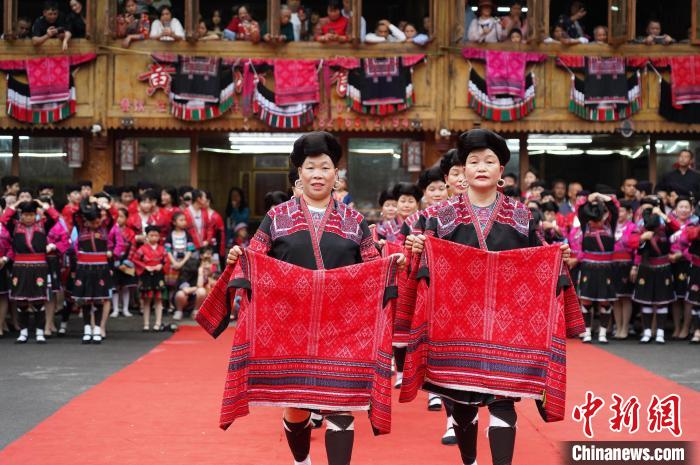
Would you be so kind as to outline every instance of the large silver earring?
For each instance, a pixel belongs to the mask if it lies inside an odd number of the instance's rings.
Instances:
[[[333,190],[336,190],[336,192],[339,188],[340,183],[339,179],[336,179],[335,183],[334,184]]]
[[[303,190],[303,185],[300,179],[297,179],[294,184],[295,188],[299,190]]]
[[[505,187],[505,180],[502,178],[500,178],[497,182],[497,186],[501,188]]]

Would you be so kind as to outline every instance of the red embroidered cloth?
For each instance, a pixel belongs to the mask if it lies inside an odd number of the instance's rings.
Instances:
[[[543,62],[548,57],[544,54],[517,52],[508,52],[467,47],[462,50],[462,54],[465,59],[477,59],[486,61],[486,83],[488,96],[494,98],[499,95],[507,95],[521,99],[525,99],[525,70],[527,62]]]
[[[559,245],[518,249],[499,252],[489,252],[434,238],[428,238],[425,251],[430,275],[429,284],[420,280],[404,372],[400,402],[411,402],[426,381],[447,388],[515,397],[532,398],[543,402],[544,417],[547,422],[562,420],[564,415],[566,380],[566,334],[579,334],[584,328],[578,301],[570,300],[572,294],[556,293],[562,266]],[[569,312],[564,311],[564,304],[570,305]]]
[[[415,280],[410,278],[406,270],[398,273],[397,281],[398,287],[398,298],[391,302],[393,321],[393,332],[392,345],[395,347],[406,347],[408,343],[412,315],[416,292]],[[406,254],[403,246],[399,243],[387,241],[382,250],[382,256],[386,257],[393,254],[402,253]],[[411,254],[407,254],[407,260],[410,264]]]
[[[318,103],[320,100],[320,89],[317,70],[318,60],[298,60],[276,59],[274,63],[275,93],[275,103],[280,106],[309,103]]]
[[[391,424],[391,310],[385,299],[395,297],[396,259],[391,257],[331,270],[309,270],[248,250],[240,260],[242,272],[248,279],[235,279],[231,284],[250,288],[252,298],[241,307],[230,358],[219,425],[225,430],[237,418],[248,415],[249,405],[286,406],[334,411],[369,410],[370,422],[377,433],[389,433]],[[234,267],[227,267],[197,315],[197,322],[215,338],[228,326],[230,299],[226,290]]]

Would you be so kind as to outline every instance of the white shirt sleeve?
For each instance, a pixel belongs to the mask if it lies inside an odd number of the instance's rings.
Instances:
[[[157,20],[153,21],[152,26],[151,24],[150,36],[151,38],[160,36],[161,35],[163,31],[163,27],[161,21],[157,19]]]
[[[389,28],[391,32],[391,36],[395,37],[394,38],[393,42],[403,42],[407,39],[406,38],[405,34],[396,26],[392,24],[389,24]]]
[[[184,39],[186,34],[184,29],[182,25],[177,18],[173,18],[171,22],[171,28],[175,36],[180,37],[178,38]]]
[[[370,34],[366,34],[364,41],[364,42],[369,43],[382,43],[387,41],[384,37],[376,35],[375,33],[368,33]]]

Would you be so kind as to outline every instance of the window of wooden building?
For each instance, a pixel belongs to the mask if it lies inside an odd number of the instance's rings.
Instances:
[[[46,0],[4,0],[2,15],[3,30],[7,38],[13,37],[17,27],[17,22],[21,19],[32,24],[43,15],[43,8]],[[95,17],[94,8],[96,0],[72,0],[69,2],[56,2],[61,16],[63,16],[68,22],[68,16],[74,14],[71,9],[71,2],[76,4],[80,12],[79,14],[83,19],[85,26],[85,36],[76,36],[74,32],[74,38],[90,38],[94,36],[94,19]]]
[[[636,37],[643,37],[647,36],[647,29],[650,20],[655,20],[659,22],[661,27],[661,36],[667,34],[673,38],[676,42],[688,42],[692,19],[691,14],[695,1],[687,0],[679,0],[671,2],[662,2],[647,0],[636,0],[636,15],[635,19],[636,33]]]
[[[523,37],[526,41],[531,41],[536,35],[536,25],[533,20],[533,13],[538,11],[543,12],[542,8],[538,9],[539,4],[544,2],[544,0],[495,0],[492,12],[492,16],[499,19],[502,26],[506,26],[508,30],[515,28],[521,29]],[[452,42],[469,42],[468,33],[470,26],[474,20],[478,18],[480,14],[477,0],[455,0],[455,13]],[[521,13],[517,24],[510,24],[510,20],[506,19],[510,14],[512,8],[519,8]]]

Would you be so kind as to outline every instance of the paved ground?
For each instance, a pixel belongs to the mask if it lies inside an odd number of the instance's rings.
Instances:
[[[46,345],[38,345],[32,340],[23,346],[14,344],[15,334],[6,335],[0,342],[0,439],[0,449],[31,429],[77,395],[99,383],[113,373],[128,365],[170,336],[171,332],[157,333],[140,333],[141,317],[112,319],[108,326],[108,338],[100,345],[82,345],[80,341],[82,333],[82,320],[73,315],[69,334],[66,338],[51,338]]]

